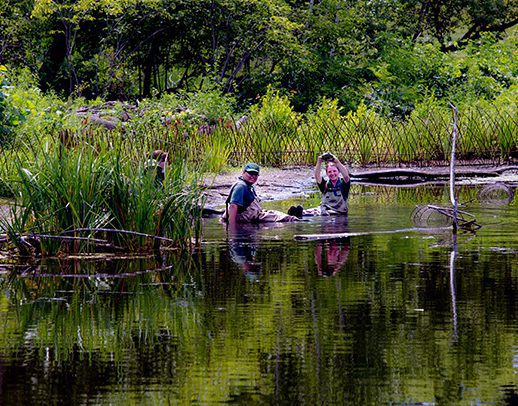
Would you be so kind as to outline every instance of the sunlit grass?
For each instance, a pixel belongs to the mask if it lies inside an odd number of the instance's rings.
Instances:
[[[187,247],[199,234],[201,212],[199,207],[201,195],[197,182],[200,172],[185,160],[181,150],[169,155],[170,159],[163,185],[157,185],[153,171],[148,171],[146,164],[150,148],[139,140],[131,140],[121,132],[115,132],[109,137],[104,134],[73,134],[75,138],[67,143],[55,138],[33,139],[18,150],[24,153],[11,154],[13,166],[16,170],[16,176],[11,179],[10,185],[15,192],[10,215],[1,221],[2,227],[12,243],[23,253],[34,248],[38,254],[45,256],[72,253],[92,252],[100,248],[120,252],[148,251],[162,246]]]
[[[451,109],[433,105],[425,105],[414,111],[407,119],[395,121],[381,116],[364,106],[342,117],[329,106],[302,116],[295,114],[287,118],[285,111],[277,121],[270,117],[263,122],[252,119],[249,124],[239,129],[222,129],[226,133],[234,162],[239,164],[251,160],[273,166],[283,166],[296,164],[313,165],[320,154],[328,150],[347,163],[360,165],[407,164],[424,164],[449,161],[453,118]],[[518,135],[515,105],[480,108],[469,107],[459,110],[459,143],[457,155],[460,159],[477,160],[490,160],[495,164],[507,162],[509,158],[518,149]]]

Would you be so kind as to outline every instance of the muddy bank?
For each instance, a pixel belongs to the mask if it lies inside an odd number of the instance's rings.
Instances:
[[[290,198],[290,197],[303,195],[311,191],[314,187],[313,168],[309,167],[291,167],[287,168],[261,168],[261,172],[256,185],[256,189],[262,200],[281,200]],[[209,174],[205,176],[204,182],[206,201],[206,205],[210,207],[216,207],[224,205],[226,198],[231,187],[240,175],[242,171],[239,167],[230,171],[217,174]]]
[[[288,167],[286,168],[262,168],[256,186],[258,193],[263,200],[282,200],[297,196],[303,196],[317,190],[313,176],[313,167]],[[417,168],[376,168],[354,167],[350,168],[351,178],[354,183],[367,184],[388,184],[398,186],[410,187],[425,183],[443,183],[449,181],[450,172],[449,167],[443,167]],[[513,186],[518,186],[518,166],[464,166],[455,168],[456,184],[487,184],[499,182],[504,182]],[[224,205],[225,200],[232,185],[241,173],[242,168],[237,168],[218,174],[209,174],[205,176],[204,181],[206,205],[210,207],[216,207]]]

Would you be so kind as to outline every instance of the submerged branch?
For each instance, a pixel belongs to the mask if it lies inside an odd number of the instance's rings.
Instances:
[[[154,239],[165,241],[173,243],[176,241],[168,238],[150,234],[132,231],[126,230],[117,229],[103,228],[79,228],[77,229],[64,231],[63,234],[68,234],[78,232],[110,232],[118,234],[125,234],[144,237]]]
[[[130,277],[147,274],[173,270],[176,266],[174,265],[173,265],[152,269],[147,269],[139,271],[120,273],[111,274],[107,273],[83,274],[62,274],[44,273],[40,273],[32,271],[30,272],[22,272],[17,276],[22,278],[27,277],[54,277],[58,276],[61,278],[84,279],[124,279]]]
[[[319,240],[338,239],[342,239],[357,236],[361,236],[377,234],[388,234],[419,231],[432,232],[442,231],[451,229],[451,227],[437,227],[433,228],[409,228],[394,230],[383,230],[379,231],[359,232],[346,233],[324,234],[307,234],[295,235],[294,238],[296,240]]]

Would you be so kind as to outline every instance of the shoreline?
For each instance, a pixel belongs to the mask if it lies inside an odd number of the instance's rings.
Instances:
[[[384,185],[396,187],[414,187],[426,184],[441,184],[449,181],[450,171],[449,167],[443,166],[431,167],[349,167],[352,183],[370,185]],[[316,190],[316,184],[313,177],[314,167],[306,166],[296,166],[282,168],[262,167],[256,186],[259,196],[265,201],[289,199],[291,197],[303,196]],[[455,168],[456,184],[482,184],[502,182],[509,183],[513,186],[518,186],[518,165],[463,165]],[[219,174],[206,174],[203,179],[204,194],[207,207],[217,207],[223,205],[230,189],[242,172],[241,167],[227,169]]]

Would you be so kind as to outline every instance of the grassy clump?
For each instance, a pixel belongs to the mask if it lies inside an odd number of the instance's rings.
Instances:
[[[73,143],[66,145],[59,139],[49,137],[39,140],[33,140],[17,152],[9,151],[11,165],[17,172],[12,185],[16,193],[9,217],[2,219],[2,227],[9,238],[21,251],[27,251],[27,243],[45,256],[67,253],[93,252],[100,249],[121,252],[136,252],[149,251],[160,246],[181,247],[185,248],[198,236],[201,216],[199,207],[201,190],[197,185],[197,170],[189,171],[182,156],[171,154],[163,185],[155,182],[155,172],[147,167],[146,162],[149,154],[133,141],[127,139],[123,132],[112,132],[108,138],[98,134],[77,133]]]
[[[433,96],[423,99],[406,118],[396,119],[380,115],[373,109],[362,103],[357,110],[342,115],[336,101],[324,99],[313,109],[305,114],[294,112],[287,98],[272,93],[265,96],[259,108],[252,109],[248,122],[239,129],[231,128],[221,130],[228,133],[226,138],[233,157],[240,163],[250,159],[267,165],[280,166],[294,164],[313,165],[317,156],[325,151],[331,151],[347,162],[361,165],[372,164],[415,164],[424,165],[428,163],[445,162],[449,160],[453,117],[451,107]],[[504,94],[496,100],[472,102],[459,106],[459,146],[457,155],[459,159],[474,160],[489,160],[496,164],[509,162],[511,156],[518,151],[518,132],[516,126],[516,104],[510,100],[512,94]]]

